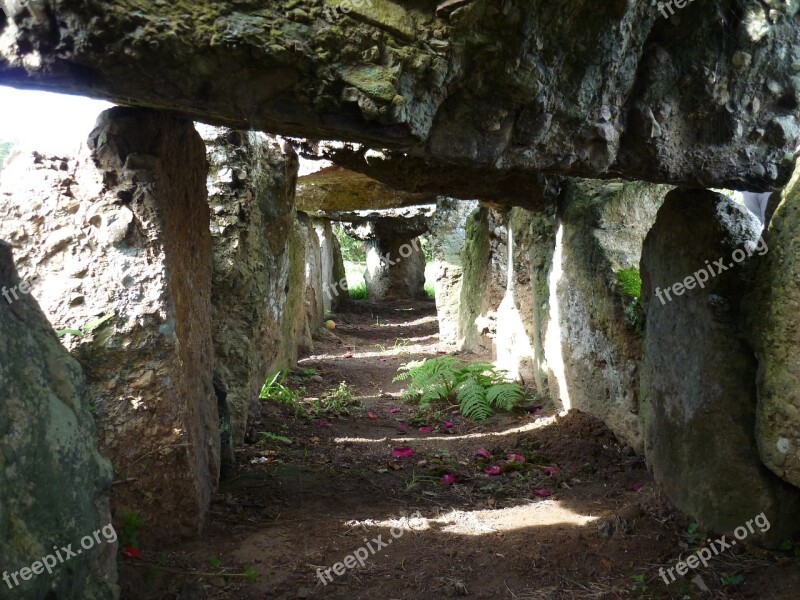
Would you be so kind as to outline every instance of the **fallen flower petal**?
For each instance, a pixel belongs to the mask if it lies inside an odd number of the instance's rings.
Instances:
[[[428,426],[423,426],[418,428],[420,432],[429,433],[433,431],[432,427]]]
[[[132,545],[126,545],[120,552],[123,557],[130,559],[141,558],[141,553],[139,549]]]
[[[643,484],[639,483],[633,483],[626,486],[626,490],[627,489],[631,491],[638,492],[643,486]]]
[[[534,490],[532,492],[534,496],[543,497],[547,497],[552,496],[553,492],[547,488],[542,488]]]
[[[448,422],[450,421],[442,423],[442,428],[445,429],[449,429],[453,427],[454,426],[453,422]]]
[[[553,475],[559,472],[560,468],[556,465],[552,466],[547,466],[543,467],[543,471],[548,475]]]
[[[401,411],[399,409],[395,407],[392,407],[388,409],[391,414],[395,414]]]
[[[392,449],[392,455],[396,457],[410,457],[415,453],[411,447],[398,447]]]
[[[319,419],[314,422],[314,425],[318,427],[328,427],[332,425],[329,421],[323,419]]]
[[[491,454],[486,449],[482,448],[476,451],[475,455],[480,458],[484,459],[488,459],[487,460],[491,458]]]
[[[525,458],[522,455],[514,453],[510,453],[507,455],[507,459],[512,462],[523,463],[525,462]]]
[[[371,419],[377,419],[377,415],[372,411],[368,411],[367,416]]]
[[[399,431],[403,432],[407,432],[409,428],[409,427],[406,423],[402,422],[397,422],[397,427]]]
[[[351,353],[347,353],[342,357],[346,359],[353,358],[353,354]]]
[[[501,473],[501,469],[499,466],[493,465],[494,466],[489,466],[484,469],[485,474],[495,476],[493,475],[498,475]]]
[[[441,483],[444,485],[449,485],[455,483],[456,479],[455,475],[453,474],[448,474],[450,473],[443,475],[441,478]]]

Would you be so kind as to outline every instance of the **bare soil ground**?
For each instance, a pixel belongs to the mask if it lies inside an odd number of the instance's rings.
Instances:
[[[291,386],[304,389],[304,397],[321,397],[344,380],[362,400],[363,409],[346,416],[309,419],[294,417],[287,407],[268,402],[254,418],[255,432],[269,432],[290,441],[264,440],[239,449],[237,472],[219,487],[204,538],[163,548],[141,548],[142,558],[124,561],[121,568],[122,599],[249,599],[334,598],[363,599],[475,598],[542,599],[713,598],[800,599],[800,570],[796,557],[739,546],[667,586],[658,573],[700,548],[712,532],[689,533],[691,520],[671,509],[659,495],[642,461],[599,421],[578,411],[559,419],[551,406],[531,402],[514,413],[497,415],[482,423],[465,421],[452,407],[424,415],[398,397],[404,385],[391,382],[400,364],[441,352],[433,302],[399,303],[356,302],[336,317],[336,336],[323,336],[317,343],[315,356],[305,358]],[[393,457],[392,448],[412,447],[413,457]],[[499,476],[483,473],[491,464],[502,467]],[[488,460],[475,456],[479,448],[492,454]],[[442,483],[444,475],[455,475],[455,484]],[[341,561],[340,575],[329,569]],[[311,368],[323,381],[310,380]]]

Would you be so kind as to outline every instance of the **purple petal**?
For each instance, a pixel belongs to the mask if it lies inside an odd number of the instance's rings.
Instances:
[[[638,492],[643,486],[643,484],[639,483],[633,483],[628,485],[627,484],[626,489],[627,489],[634,492]]]
[[[547,488],[542,488],[534,490],[532,492],[534,496],[543,497],[547,497],[552,496],[553,492]]]
[[[455,475],[453,474],[448,473],[448,474],[443,475],[440,480],[443,485],[449,485],[455,483],[456,479]]]
[[[547,466],[543,468],[543,471],[548,475],[553,475],[559,472],[560,468],[556,465],[552,466]]]
[[[392,407],[388,409],[391,414],[395,414],[401,411],[399,409],[395,407]]]
[[[499,466],[493,465],[494,466],[489,466],[484,469],[485,474],[495,476],[493,475],[498,475],[501,473],[501,469]]]
[[[428,426],[423,426],[418,428],[420,432],[429,433],[433,431],[432,427]]]
[[[442,423],[442,428],[445,429],[449,429],[453,427],[454,426],[453,422],[448,422],[450,421]]]
[[[411,447],[398,447],[392,449],[392,455],[396,457],[410,457],[415,453]]]
[[[483,459],[487,459],[487,460],[491,458],[491,454],[486,449],[482,448],[478,450],[477,450],[475,454],[478,457]]]
[[[523,463],[525,462],[525,458],[522,455],[514,453],[510,453],[507,455],[507,459],[512,462]]]

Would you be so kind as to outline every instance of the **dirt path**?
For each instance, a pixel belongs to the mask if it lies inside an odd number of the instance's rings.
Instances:
[[[301,360],[302,376],[291,385],[305,388],[304,397],[320,397],[345,381],[362,400],[363,410],[346,417],[309,420],[291,417],[287,408],[269,402],[254,420],[254,429],[283,437],[239,449],[237,472],[220,486],[204,539],[163,549],[142,548],[142,558],[121,565],[122,598],[255,598],[431,599],[452,597],[528,599],[683,598],[799,598],[800,578],[796,562],[786,555],[729,553],[698,572],[703,582],[691,582],[694,573],[667,586],[659,575],[659,567],[671,568],[707,537],[704,533],[688,534],[689,520],[669,510],[657,496],[643,463],[596,419],[577,412],[558,419],[547,406],[538,409],[533,402],[513,414],[498,415],[482,423],[467,422],[451,410],[423,418],[398,398],[404,386],[391,382],[400,364],[440,352],[433,302],[407,304],[356,302],[348,311],[335,316],[337,334],[317,341],[317,355]],[[412,447],[413,457],[392,457],[392,448]],[[486,475],[485,466],[501,466],[500,475]],[[480,448],[492,454],[489,460],[475,456]],[[445,475],[454,475],[455,484],[442,483]],[[312,369],[323,381],[311,380]],[[699,583],[711,589],[704,596]]]

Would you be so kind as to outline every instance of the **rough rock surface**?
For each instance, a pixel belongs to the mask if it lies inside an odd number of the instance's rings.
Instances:
[[[784,155],[793,151],[800,137],[795,112],[800,99],[800,79],[796,76],[800,38],[796,2],[692,2],[667,19],[652,0],[601,3],[575,0],[567,6],[547,0],[471,1],[438,10],[436,0],[371,0],[346,11],[333,11],[318,0],[236,1],[155,4],[144,0],[39,0],[5,3],[7,15],[0,19],[0,79],[5,84],[77,92],[127,103],[183,111],[218,124],[323,139],[345,139],[398,150],[396,172],[410,161],[430,159],[437,169],[426,176],[483,184],[492,169],[500,171],[494,191],[500,197],[514,195],[520,179],[504,186],[505,175],[544,172],[593,177],[610,175],[668,183],[758,189],[787,181],[792,170]],[[426,171],[417,168],[407,180],[412,186]],[[464,164],[484,170],[463,170]]]
[[[434,207],[426,205],[401,209],[391,209],[371,211],[361,211],[357,214],[348,213],[331,215],[338,219],[348,219],[345,228],[348,234],[365,241],[366,261],[365,281],[369,300],[379,300],[389,298],[424,298],[426,294],[424,289],[425,277],[425,258],[421,248],[419,236],[429,231],[430,220]]]
[[[211,330],[211,242],[206,186],[207,165],[204,145],[190,121],[148,110],[115,108],[103,113],[90,137],[91,156],[84,150],[74,159],[48,158],[34,154],[33,161],[12,160],[2,177],[0,232],[19,252],[17,265],[24,279],[39,274],[33,293],[56,328],[75,330],[64,341],[85,370],[102,449],[114,465],[116,482],[111,506],[117,526],[126,512],[137,513],[146,519],[143,537],[170,538],[199,532],[219,474],[220,433],[217,401],[212,384],[213,354]]]
[[[463,349],[464,345],[463,335],[459,328],[459,316],[461,308],[461,290],[464,267],[464,258],[462,252],[466,237],[465,225],[467,219],[478,207],[478,201],[461,201],[443,197],[438,199],[436,212],[431,222],[431,252],[433,259],[433,273],[440,342],[444,344],[455,345],[457,349]]]
[[[314,219],[314,228],[319,241],[321,256],[321,269],[323,300],[325,312],[337,310],[347,300],[347,283],[343,257],[338,239],[334,233],[331,221],[326,219]]]
[[[230,436],[223,436],[224,444],[222,458],[225,466],[233,462],[233,446],[243,443],[249,410],[257,404],[261,387],[269,374],[293,365],[291,348],[280,339],[279,333],[285,310],[286,286],[289,269],[289,237],[295,222],[294,196],[298,164],[297,155],[289,148],[285,154],[276,142],[260,134],[206,126],[199,129],[205,140],[210,167],[208,183],[214,267],[212,281],[213,328],[215,359],[214,371],[224,392],[228,423],[222,423],[222,429],[229,428]]]
[[[681,510],[694,516],[702,526],[718,531],[729,531],[764,511],[773,527],[759,541],[774,545],[796,532],[799,491],[779,479],[760,461],[754,433],[756,404],[756,359],[744,336],[740,302],[746,290],[752,286],[752,266],[745,249],[753,249],[760,232],[760,222],[746,210],[714,192],[675,190],[668,195],[645,242],[641,261],[647,332],[641,387],[645,425],[646,458],[668,498]],[[709,279],[701,290],[686,279],[720,258],[728,269]],[[662,291],[684,281],[693,289],[672,288],[669,301]]]
[[[375,209],[396,208],[435,202],[436,198],[431,194],[416,194],[394,190],[370,177],[334,166],[326,168],[312,174],[303,176],[298,179],[297,192],[297,203],[298,209],[312,215],[320,213],[357,210],[366,208]]]
[[[638,363],[641,355],[643,326],[635,298],[625,295],[615,275],[622,269],[638,269],[643,242],[669,189],[665,186],[574,180],[566,186],[560,209],[560,224],[563,228],[561,254],[563,274],[556,286],[564,381],[556,396],[567,406],[588,412],[602,419],[619,437],[639,451],[644,449],[638,397]],[[551,377],[550,382],[559,383],[559,378]]]
[[[751,320],[750,329],[758,361],[758,406],[756,414],[756,437],[762,459],[769,468],[788,482],[800,487],[800,370],[798,312],[800,308],[800,177],[799,167],[786,189],[764,235],[764,242],[769,251],[760,261],[755,289],[749,304]]]
[[[4,571],[16,572],[52,552],[52,545],[80,547],[80,540],[111,523],[109,506],[112,472],[110,463],[98,453],[89,395],[80,365],[62,347],[46,317],[30,293],[20,293],[28,287],[16,272],[10,246],[0,241],[0,290],[18,290],[18,298],[0,298],[0,497],[0,564]],[[100,600],[117,597],[116,576],[116,537],[110,528],[99,534],[102,542],[49,573],[34,577],[10,591],[4,582],[0,588],[0,598],[81,598]]]

